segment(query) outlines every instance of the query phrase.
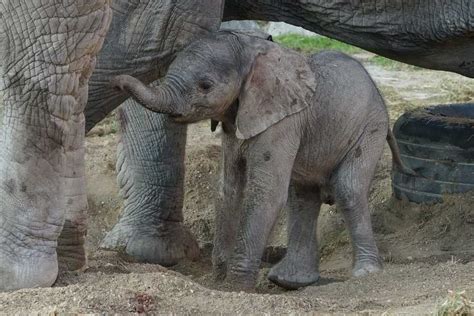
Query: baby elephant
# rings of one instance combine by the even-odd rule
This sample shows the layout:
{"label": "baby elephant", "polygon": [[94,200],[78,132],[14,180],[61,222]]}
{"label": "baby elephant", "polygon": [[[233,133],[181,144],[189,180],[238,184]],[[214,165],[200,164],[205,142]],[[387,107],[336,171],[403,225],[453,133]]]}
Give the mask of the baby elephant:
{"label": "baby elephant", "polygon": [[150,88],[131,76],[117,76],[112,82],[115,87],[127,91],[140,103],[152,111],[168,114],[178,122],[188,123],[206,119],[223,122],[223,164],[213,260],[216,275],[250,289],[254,286],[267,240],[278,213],[286,204],[291,180],[291,204],[288,225],[289,240],[287,254],[269,273],[269,279],[282,287],[293,289],[312,284],[318,280],[318,247],[316,237],[317,220],[321,204],[335,202],[342,211],[350,233],[354,250],[353,276],[361,276],[381,270],[381,260],[374,240],[368,206],[368,190],[387,138],[397,163],[401,163],[388,124],[388,116],[382,97],[368,74],[358,62],[342,53],[326,52],[307,57],[264,39],[230,31],[220,31],[190,45],[175,58],[163,82],[158,88]]}

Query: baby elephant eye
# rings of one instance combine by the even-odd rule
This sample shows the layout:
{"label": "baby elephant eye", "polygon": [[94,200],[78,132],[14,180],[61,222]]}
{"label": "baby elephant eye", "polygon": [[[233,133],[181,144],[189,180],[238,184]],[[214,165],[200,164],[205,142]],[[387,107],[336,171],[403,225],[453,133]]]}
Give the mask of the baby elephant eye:
{"label": "baby elephant eye", "polygon": [[199,87],[202,91],[206,92],[209,91],[212,87],[212,83],[210,81],[204,80],[206,81],[200,81],[199,83]]}

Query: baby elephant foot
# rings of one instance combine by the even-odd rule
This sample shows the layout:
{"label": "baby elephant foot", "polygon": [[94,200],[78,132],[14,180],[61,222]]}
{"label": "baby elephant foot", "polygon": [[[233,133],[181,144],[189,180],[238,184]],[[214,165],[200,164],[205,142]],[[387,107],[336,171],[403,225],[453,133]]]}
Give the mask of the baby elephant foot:
{"label": "baby elephant foot", "polygon": [[380,260],[369,260],[371,261],[363,260],[359,260],[355,262],[352,272],[353,277],[363,277],[373,273],[379,272],[383,270],[382,264]]}
{"label": "baby elephant foot", "polygon": [[231,271],[229,271],[224,281],[224,283],[228,285],[228,287],[234,291],[242,291],[251,292],[255,290],[257,283],[257,279],[258,273],[246,273]]}
{"label": "baby elephant foot", "polygon": [[190,232],[183,227],[181,223],[170,222],[162,225],[167,228],[157,227],[134,227],[124,224],[117,224],[112,231],[108,233],[101,245],[102,249],[117,251],[122,252],[140,262],[159,264],[165,266],[173,266],[186,257],[192,260],[196,260],[199,256],[199,247],[196,241]]}
{"label": "baby elephant foot", "polygon": [[288,289],[292,290],[307,286],[313,284],[318,281],[320,276],[316,264],[304,264],[296,260],[291,260],[291,262],[285,258],[273,267],[270,271],[268,275],[268,279],[279,286]]}
{"label": "baby elephant foot", "polygon": [[225,281],[234,291],[253,291],[256,287],[259,269],[259,264],[251,266],[253,267],[249,269],[248,264],[244,266],[240,264],[230,264],[227,269],[227,273]]}

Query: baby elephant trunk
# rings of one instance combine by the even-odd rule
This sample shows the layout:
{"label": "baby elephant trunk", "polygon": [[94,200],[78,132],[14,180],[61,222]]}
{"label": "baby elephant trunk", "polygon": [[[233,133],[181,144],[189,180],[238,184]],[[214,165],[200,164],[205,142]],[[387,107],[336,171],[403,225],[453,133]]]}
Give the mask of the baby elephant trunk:
{"label": "baby elephant trunk", "polygon": [[127,92],[139,103],[148,109],[155,112],[169,115],[173,117],[178,117],[182,115],[179,99],[175,89],[168,85],[162,85],[155,87],[150,87],[146,85],[139,80],[131,76],[125,75],[121,75],[112,79],[111,83],[114,88]]}

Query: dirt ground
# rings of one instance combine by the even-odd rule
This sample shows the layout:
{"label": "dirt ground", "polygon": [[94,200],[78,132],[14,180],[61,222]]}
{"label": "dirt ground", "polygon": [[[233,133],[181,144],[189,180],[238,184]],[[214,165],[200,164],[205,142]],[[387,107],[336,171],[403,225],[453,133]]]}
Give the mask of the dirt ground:
{"label": "dirt ground", "polygon": [[[87,138],[87,166],[90,213],[88,240],[89,264],[84,271],[61,274],[54,288],[24,290],[0,294],[0,313],[39,313],[44,314],[67,313],[134,313],[227,314],[300,313],[307,312],[319,314],[404,314],[417,315],[434,313],[449,291],[466,291],[467,298],[474,298],[474,194],[447,197],[444,203],[431,206],[393,200],[390,184],[391,156],[387,147],[379,165],[370,195],[370,208],[378,245],[384,260],[384,271],[366,278],[356,279],[350,277],[351,247],[342,218],[335,207],[324,206],[321,214],[318,233],[322,250],[321,277],[319,284],[296,291],[285,291],[269,283],[265,277],[271,264],[263,263],[257,293],[232,292],[221,290],[212,280],[209,254],[212,246],[215,185],[220,154],[220,140],[218,135],[211,133],[208,121],[190,126],[186,165],[185,222],[198,239],[203,250],[201,258],[198,262],[185,262],[172,269],[128,262],[115,253],[97,250],[99,242],[116,221],[120,213],[122,203],[115,180],[117,129],[113,116],[91,132]],[[474,101],[473,81],[454,74],[417,69],[408,66],[384,67],[367,63],[367,68],[377,82],[387,101],[392,122],[407,109],[441,103]],[[285,245],[284,212],[282,212],[270,243],[268,258],[272,261],[277,259]],[[359,55],[360,60],[367,60],[367,55]]]}

